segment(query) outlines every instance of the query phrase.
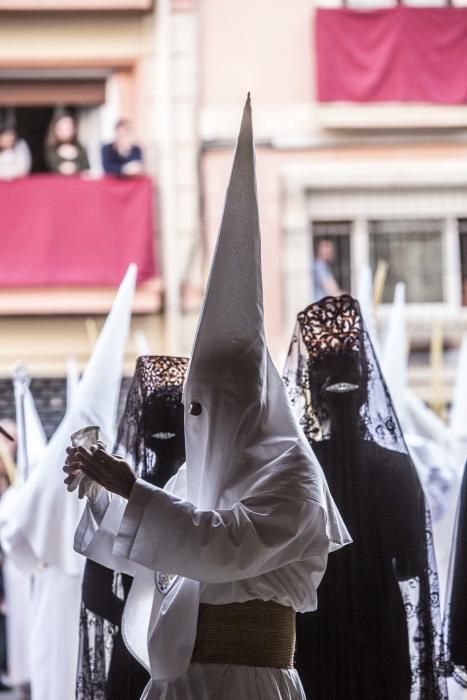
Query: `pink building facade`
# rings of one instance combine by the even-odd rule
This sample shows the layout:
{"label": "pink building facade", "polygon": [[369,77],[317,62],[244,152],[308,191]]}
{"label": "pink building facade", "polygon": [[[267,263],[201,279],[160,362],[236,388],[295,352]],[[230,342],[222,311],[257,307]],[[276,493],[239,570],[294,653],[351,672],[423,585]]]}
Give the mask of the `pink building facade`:
{"label": "pink building facade", "polygon": [[[318,86],[318,51],[316,19],[320,10],[309,0],[296,0],[292,3],[273,3],[260,0],[233,3],[199,0],[201,189],[203,194],[203,231],[211,248],[216,235],[241,107],[247,91],[252,92],[262,227],[266,312],[270,341],[279,362],[285,351],[297,311],[312,300],[312,266],[314,242],[322,236],[332,237],[337,248],[336,273],[343,288],[358,296],[368,267],[375,274],[379,262],[387,263],[385,288],[379,290],[378,321],[383,328],[396,281],[405,281],[411,350],[423,358],[411,371],[411,382],[427,400],[432,389],[427,353],[433,334],[442,334],[445,350],[456,346],[467,325],[466,301],[465,218],[467,214],[467,174],[465,130],[467,110],[461,99],[452,103],[450,92],[436,102],[428,96],[424,102],[402,98],[396,91],[393,99],[332,100],[320,98]],[[330,16],[331,24],[349,11],[359,42],[372,13],[340,9]],[[329,78],[336,52],[328,40],[319,53]],[[443,397],[449,401],[452,376],[449,368],[444,368]],[[341,79],[336,80],[338,92],[347,79],[345,60],[340,56]],[[435,8],[444,21],[446,7]],[[398,11],[387,2],[388,12]],[[351,62],[347,74],[352,77]]]}

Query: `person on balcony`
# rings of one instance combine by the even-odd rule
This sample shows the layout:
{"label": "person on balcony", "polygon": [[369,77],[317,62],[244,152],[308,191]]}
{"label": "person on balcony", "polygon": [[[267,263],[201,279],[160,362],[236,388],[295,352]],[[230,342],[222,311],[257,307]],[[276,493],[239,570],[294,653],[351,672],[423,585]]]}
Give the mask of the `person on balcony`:
{"label": "person on balcony", "polygon": [[78,140],[77,133],[77,127],[75,119],[71,115],[63,114],[54,118],[51,122],[46,140],[45,151],[45,159],[48,167],[51,172],[67,176],[74,175],[78,175],[87,172],[90,166],[86,150]]}
{"label": "person on balcony", "polygon": [[132,177],[142,175],[144,171],[143,157],[141,148],[134,143],[131,127],[131,123],[125,119],[120,119],[116,124],[114,142],[102,146],[102,159],[104,172],[107,174],[122,177]]}
{"label": "person on balcony", "polygon": [[313,299],[317,301],[326,296],[338,296],[342,294],[344,290],[341,290],[332,270],[331,265],[335,258],[336,251],[334,242],[329,239],[322,239],[318,242],[312,269],[312,279]]}
{"label": "person on balcony", "polygon": [[0,128],[0,179],[5,180],[11,180],[28,175],[31,169],[31,154],[27,143],[22,139],[18,138],[16,130],[13,126],[5,125]]}

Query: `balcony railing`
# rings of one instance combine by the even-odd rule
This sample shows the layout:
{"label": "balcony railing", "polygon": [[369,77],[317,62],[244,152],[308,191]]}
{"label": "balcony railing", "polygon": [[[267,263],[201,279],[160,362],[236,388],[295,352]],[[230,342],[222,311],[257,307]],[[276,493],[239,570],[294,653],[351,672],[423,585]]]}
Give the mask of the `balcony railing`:
{"label": "balcony railing", "polygon": [[431,105],[467,105],[467,7],[412,7],[400,5],[388,9],[362,10],[343,8],[330,9],[318,8],[316,18],[316,36],[318,99],[321,103],[347,102],[365,104],[390,103],[405,103]]}
{"label": "balcony railing", "polygon": [[50,175],[37,175],[10,182],[0,181],[0,292],[21,289],[114,287],[119,284],[129,263],[134,262],[138,265],[138,278],[140,282],[156,277],[158,272],[153,221],[154,194],[152,181],[146,177],[131,179],[105,178],[98,180]]}

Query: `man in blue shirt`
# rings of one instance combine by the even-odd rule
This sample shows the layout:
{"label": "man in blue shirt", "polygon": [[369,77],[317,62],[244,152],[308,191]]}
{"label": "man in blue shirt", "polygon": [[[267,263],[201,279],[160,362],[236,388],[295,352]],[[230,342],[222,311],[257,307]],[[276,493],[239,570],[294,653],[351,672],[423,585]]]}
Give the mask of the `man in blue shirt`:
{"label": "man in blue shirt", "polygon": [[133,142],[130,122],[126,119],[122,119],[117,122],[115,129],[115,138],[113,142],[102,147],[102,159],[104,172],[107,174],[122,177],[132,177],[142,175],[144,171],[142,151],[140,147]]}
{"label": "man in blue shirt", "polygon": [[317,245],[312,270],[312,280],[313,300],[317,301],[326,296],[338,296],[343,293],[338,284],[331,268],[331,264],[335,257],[335,247],[333,242],[329,239],[320,239]]}

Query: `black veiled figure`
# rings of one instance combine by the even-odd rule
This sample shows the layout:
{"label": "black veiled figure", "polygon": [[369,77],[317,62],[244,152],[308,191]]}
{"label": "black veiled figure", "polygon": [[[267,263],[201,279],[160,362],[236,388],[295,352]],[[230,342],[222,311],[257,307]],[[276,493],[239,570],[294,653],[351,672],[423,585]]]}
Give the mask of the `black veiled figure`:
{"label": "black veiled figure", "polygon": [[308,698],[314,700],[432,700],[447,697],[443,672],[437,576],[431,537],[431,526],[422,488],[407,449],[356,301],[346,294],[338,298],[327,297],[299,314],[289,353],[284,378],[301,424],[322,466],[332,494],[353,539],[353,544],[330,555],[326,572],[318,591],[318,608],[316,612],[298,616],[296,664]]}
{"label": "black veiled figure", "polygon": [[[118,431],[116,449],[131,462],[138,476],[162,488],[185,460],[184,425],[182,399],[182,389],[188,361],[184,358],[143,356],[138,358],[135,374]],[[149,677],[147,670],[130,654],[124,643],[120,626],[124,607],[132,582],[131,576],[117,573],[88,559],[85,567],[80,628],[80,646],[76,696],[77,700],[139,700]]]}
{"label": "black veiled figure", "polygon": [[460,493],[455,532],[452,549],[445,621],[445,639],[449,673],[462,687],[467,688],[467,464],[464,469]]}

